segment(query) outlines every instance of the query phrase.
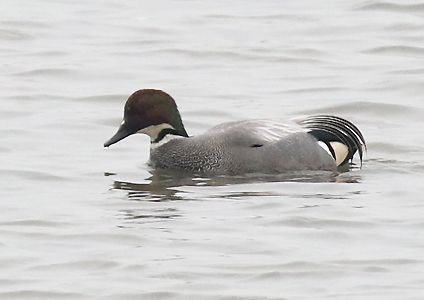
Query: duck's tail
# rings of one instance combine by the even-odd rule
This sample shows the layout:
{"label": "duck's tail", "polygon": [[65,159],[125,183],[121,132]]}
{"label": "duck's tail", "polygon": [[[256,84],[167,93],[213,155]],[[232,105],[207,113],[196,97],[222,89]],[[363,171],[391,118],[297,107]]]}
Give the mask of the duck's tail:
{"label": "duck's tail", "polygon": [[319,141],[325,144],[331,154],[336,162],[337,166],[341,166],[352,160],[357,150],[358,151],[361,165],[362,167],[362,161],[364,150],[366,151],[366,145],[365,140],[360,130],[352,123],[342,118],[329,115],[317,115],[315,116],[310,116],[297,121],[300,125],[309,130],[309,133],[313,135]]}

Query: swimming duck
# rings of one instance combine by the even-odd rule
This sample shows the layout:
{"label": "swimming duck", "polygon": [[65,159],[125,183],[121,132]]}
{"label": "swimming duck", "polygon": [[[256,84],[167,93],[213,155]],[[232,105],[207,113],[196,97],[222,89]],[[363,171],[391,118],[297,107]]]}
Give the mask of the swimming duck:
{"label": "swimming duck", "polygon": [[129,97],[125,105],[123,120],[115,135],[103,145],[107,147],[135,133],[147,134],[151,140],[149,165],[154,168],[169,169],[190,172],[202,172],[224,174],[265,173],[281,173],[289,171],[316,170],[336,171],[338,167],[348,164],[358,151],[361,164],[365,143],[364,137],[358,128],[350,122],[339,117],[327,115],[320,115],[288,119],[259,119],[245,120],[223,123],[212,128],[202,135],[188,137],[175,101],[170,95],[160,90],[148,89],[143,89],[135,92]]}

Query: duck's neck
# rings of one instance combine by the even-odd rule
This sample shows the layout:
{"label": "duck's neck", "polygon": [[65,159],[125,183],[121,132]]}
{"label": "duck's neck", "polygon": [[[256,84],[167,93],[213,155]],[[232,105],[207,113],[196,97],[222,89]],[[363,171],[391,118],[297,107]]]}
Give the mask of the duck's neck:
{"label": "duck's neck", "polygon": [[179,135],[170,134],[166,134],[163,138],[156,142],[155,141],[151,141],[150,146],[150,151],[154,150],[159,147],[167,143],[172,140],[177,139],[185,138],[183,136]]}
{"label": "duck's neck", "polygon": [[137,132],[146,134],[150,137],[152,146],[155,144],[163,144],[163,141],[166,140],[168,141],[170,138],[179,136],[181,136],[179,137],[186,136],[185,130],[183,134],[179,133],[173,126],[167,123],[163,123],[163,124],[156,125],[152,125],[148,127],[142,129]]}

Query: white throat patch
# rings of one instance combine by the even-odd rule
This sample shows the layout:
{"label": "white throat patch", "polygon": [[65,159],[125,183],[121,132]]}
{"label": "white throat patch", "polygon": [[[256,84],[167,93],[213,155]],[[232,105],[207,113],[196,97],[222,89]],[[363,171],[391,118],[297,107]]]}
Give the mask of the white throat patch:
{"label": "white throat patch", "polygon": [[151,142],[150,145],[150,149],[151,151],[165,144],[171,140],[176,139],[184,138],[184,137],[177,135],[168,134],[162,139],[158,142]]}
{"label": "white throat patch", "polygon": [[164,124],[156,125],[152,125],[148,127],[142,129],[137,132],[137,133],[141,133],[146,134],[150,137],[151,141],[152,142],[156,140],[160,132],[164,129],[171,129],[175,130],[175,128],[171,126],[171,125],[167,123],[162,123]]}

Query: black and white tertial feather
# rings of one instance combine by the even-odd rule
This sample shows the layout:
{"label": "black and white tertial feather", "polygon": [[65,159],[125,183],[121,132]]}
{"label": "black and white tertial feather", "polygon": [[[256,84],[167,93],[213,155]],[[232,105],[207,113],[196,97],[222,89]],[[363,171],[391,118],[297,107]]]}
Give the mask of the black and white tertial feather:
{"label": "black and white tertial feather", "polygon": [[[336,164],[339,166],[343,165],[352,160],[356,151],[358,151],[361,165],[362,167],[362,161],[364,149],[366,150],[366,145],[364,137],[358,128],[352,123],[342,118],[329,115],[318,115],[314,116],[310,116],[298,121],[299,124],[308,129],[310,134],[325,144],[335,160],[339,163]],[[347,147],[346,156],[338,144],[339,142]]]}

